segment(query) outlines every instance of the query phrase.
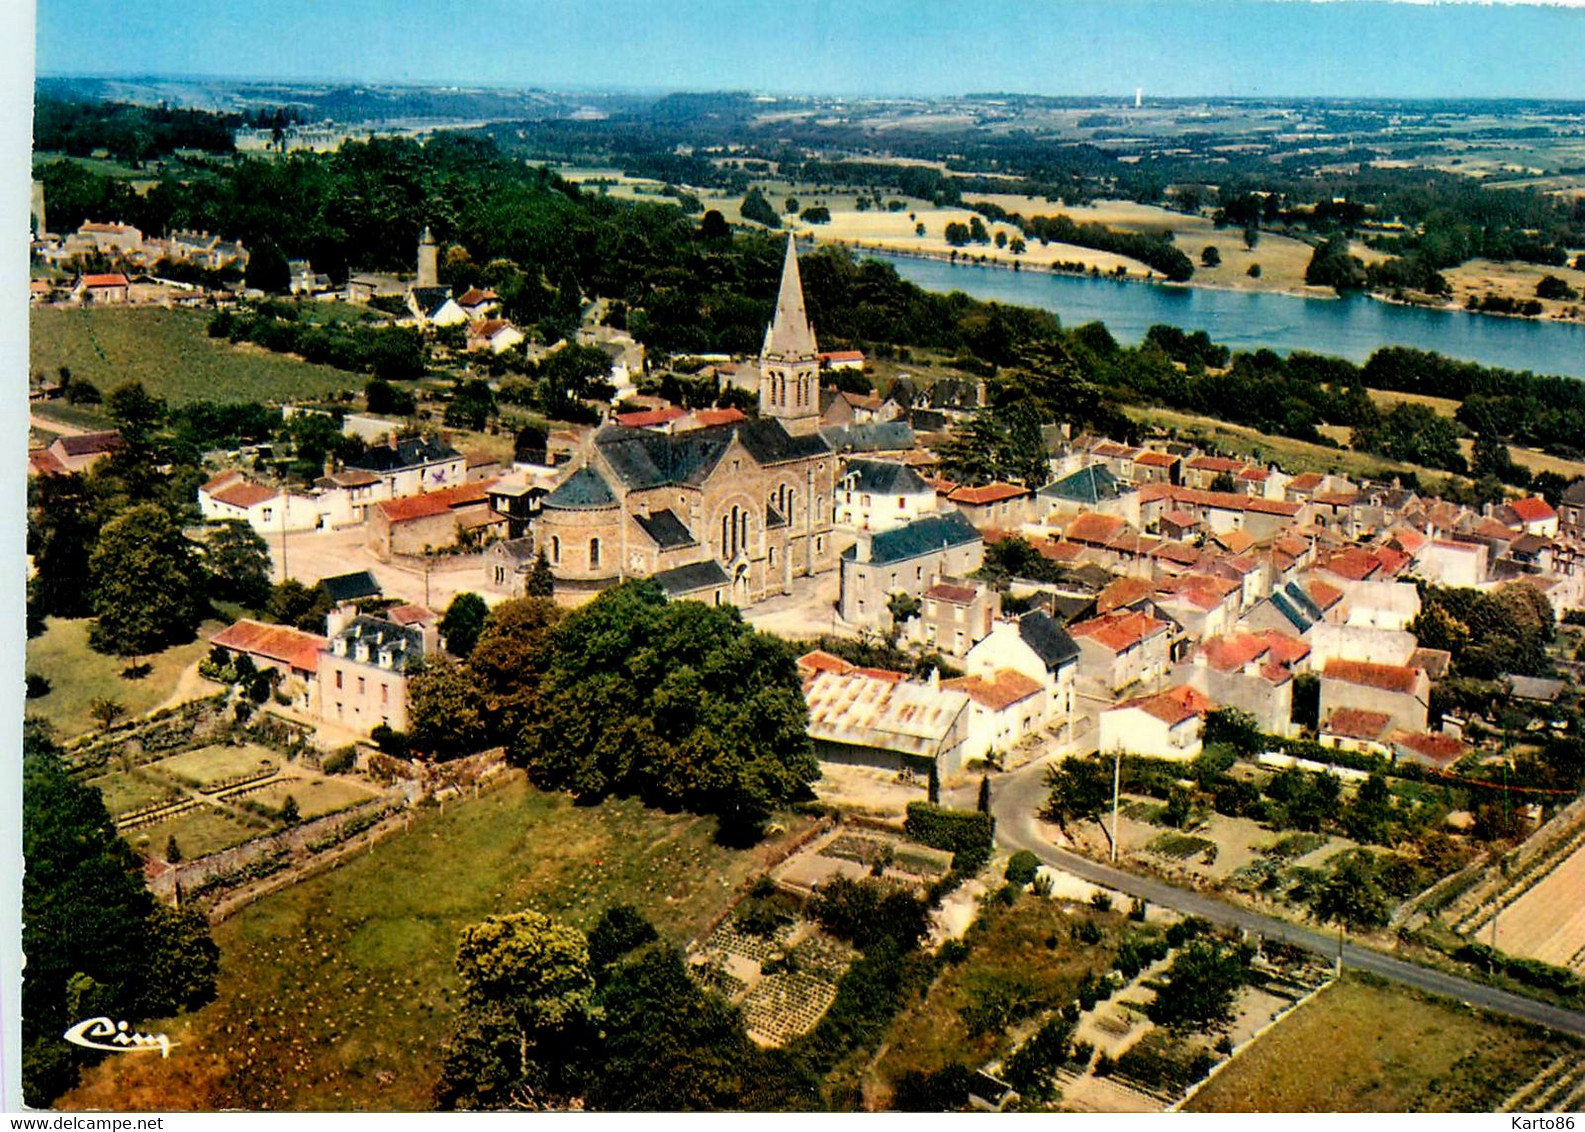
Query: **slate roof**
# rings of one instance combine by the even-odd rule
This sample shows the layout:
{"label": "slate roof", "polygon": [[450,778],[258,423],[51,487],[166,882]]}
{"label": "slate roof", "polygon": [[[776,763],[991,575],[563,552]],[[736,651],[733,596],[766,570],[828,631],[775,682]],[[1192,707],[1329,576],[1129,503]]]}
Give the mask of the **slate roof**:
{"label": "slate roof", "polygon": [[673,599],[713,587],[727,585],[730,580],[721,566],[713,558],[654,574],[652,578],[660,584],[667,597]]}
{"label": "slate roof", "polygon": [[[982,540],[982,536],[961,513],[955,511],[948,514],[925,517],[901,527],[874,535],[871,544],[871,562],[880,565],[906,560],[949,547],[962,545]],[[844,558],[855,558],[855,548],[850,547],[844,553]]]}
{"label": "slate roof", "polygon": [[[834,451],[901,451],[911,449],[916,445],[914,429],[906,420],[885,421],[845,426],[833,426],[820,429],[819,434]],[[940,425],[934,427],[945,427],[944,418]]]}
{"label": "slate roof", "polygon": [[673,436],[648,430],[606,426],[597,431],[593,439],[618,479],[631,491],[674,484],[699,484],[720,460],[730,442],[730,431],[723,429],[700,429]]}
{"label": "slate roof", "polygon": [[336,604],[340,604],[361,598],[381,596],[382,591],[380,585],[369,570],[363,570],[322,579],[318,583]]}
{"label": "slate roof", "polygon": [[[339,658],[359,663],[376,664],[383,649],[389,648],[392,653],[391,670],[406,673],[422,662],[424,654],[423,631],[410,625],[400,625],[384,618],[361,615],[356,617],[340,632],[331,638],[333,652],[335,640],[345,641],[345,653]],[[369,646],[369,660],[357,662],[355,644],[364,640]]]}
{"label": "slate roof", "polygon": [[818,351],[815,335],[807,317],[794,237],[789,233],[776,307],[772,322],[767,328],[762,354],[773,358],[792,359],[813,357]]}
{"label": "slate roof", "polygon": [[1042,659],[1049,671],[1055,671],[1064,665],[1076,661],[1081,651],[1065,628],[1043,611],[1037,610],[1025,614],[1018,620],[1020,638]]}
{"label": "slate roof", "polygon": [[601,475],[588,466],[581,468],[545,497],[542,505],[553,508],[573,510],[602,508],[613,506],[617,503],[616,496]]}
{"label": "slate roof", "polygon": [[762,418],[734,426],[740,441],[759,464],[768,465],[799,459],[830,454],[831,448],[824,438],[817,433],[797,436],[788,433],[778,420]]}
{"label": "slate roof", "polygon": [[437,312],[451,297],[450,289],[446,287],[425,287],[412,289],[412,294],[419,309],[431,316]]}
{"label": "slate roof", "polygon": [[383,474],[456,458],[461,454],[444,441],[426,437],[411,437],[397,440],[394,447],[388,444],[375,445],[360,455],[345,462],[348,468]]}
{"label": "slate roof", "polygon": [[[843,489],[885,495],[930,493],[931,489],[911,467],[896,462],[864,459],[853,459],[848,461],[842,479]],[[848,488],[846,480],[853,478],[852,488]]]}
{"label": "slate roof", "polygon": [[635,520],[643,531],[662,549],[672,549],[695,544],[696,541],[681,520],[670,509],[663,509],[647,515],[634,515]]}
{"label": "slate roof", "polygon": [[1123,493],[1116,479],[1104,465],[1095,464],[1080,470],[1044,486],[1039,491],[1038,495],[1091,505],[1119,498]]}

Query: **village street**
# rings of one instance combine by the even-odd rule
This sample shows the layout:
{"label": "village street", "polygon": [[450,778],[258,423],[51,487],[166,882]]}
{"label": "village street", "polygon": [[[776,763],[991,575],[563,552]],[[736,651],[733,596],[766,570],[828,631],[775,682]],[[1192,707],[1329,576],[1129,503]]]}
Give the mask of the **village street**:
{"label": "village street", "polygon": [[[1045,799],[1045,762],[1035,762],[992,783],[992,807],[998,842],[1008,850],[1028,849],[1054,869],[1141,899],[1267,938],[1277,938],[1332,958],[1338,954],[1338,938],[1326,931],[1315,930],[1233,906],[1211,896],[1179,888],[1152,877],[1136,875],[1056,847],[1051,839],[1055,829],[1035,816]],[[1585,1037],[1585,1014],[1512,994],[1345,942],[1341,950],[1344,965],[1565,1033]]]}
{"label": "village street", "polygon": [[[267,535],[270,554],[272,581],[280,582],[287,575],[310,587],[323,578],[366,569],[371,571],[386,595],[443,612],[458,592],[480,592],[483,577],[481,557],[477,554],[440,556],[431,559],[427,572],[416,559],[381,563],[367,546],[367,534],[363,527],[337,531],[306,531]],[[500,599],[497,595],[481,594],[491,605]],[[283,541],[286,572],[282,571]]]}

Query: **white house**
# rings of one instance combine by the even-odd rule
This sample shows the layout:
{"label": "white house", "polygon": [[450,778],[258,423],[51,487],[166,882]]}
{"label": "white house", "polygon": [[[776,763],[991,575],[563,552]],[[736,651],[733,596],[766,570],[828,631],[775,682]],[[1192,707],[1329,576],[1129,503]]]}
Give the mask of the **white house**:
{"label": "white house", "polygon": [[488,350],[497,355],[524,341],[525,335],[508,321],[503,319],[491,318],[470,322],[466,340],[466,347],[469,352]]}
{"label": "white house", "polygon": [[903,526],[922,516],[935,513],[938,507],[935,489],[923,480],[913,468],[898,462],[869,459],[850,459],[834,491],[835,525],[861,530],[884,531]]}
{"label": "white house", "polygon": [[272,488],[252,480],[240,472],[232,471],[220,475],[200,486],[198,496],[201,516],[208,521],[240,520],[248,523],[262,536],[289,531],[313,530],[327,525],[325,514],[315,497]]}
{"label": "white house", "polygon": [[1080,649],[1065,629],[1045,612],[1036,610],[1015,619],[997,620],[989,634],[968,652],[965,662],[969,675],[994,680],[999,672],[1011,670],[1038,682],[1045,691],[1045,722],[1058,726],[1072,719],[1074,688],[1080,658]]}
{"label": "white house", "polygon": [[1045,688],[1042,683],[1012,669],[1001,669],[989,676],[970,675],[941,682],[942,690],[966,693],[970,701],[968,717],[968,741],[965,748],[965,760],[987,757],[993,753],[1005,753],[1027,736],[1036,734],[1043,724],[1047,713]]}
{"label": "white house", "polygon": [[1203,716],[1216,708],[1215,704],[1191,686],[1177,686],[1160,693],[1130,700],[1102,712],[1100,716],[1099,750],[1104,753],[1118,752],[1186,761],[1193,759],[1200,753]]}

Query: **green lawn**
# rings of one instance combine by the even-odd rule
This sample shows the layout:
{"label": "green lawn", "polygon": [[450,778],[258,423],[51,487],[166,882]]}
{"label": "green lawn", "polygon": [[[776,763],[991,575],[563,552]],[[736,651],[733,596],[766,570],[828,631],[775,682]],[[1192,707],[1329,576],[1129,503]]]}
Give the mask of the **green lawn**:
{"label": "green lawn", "polygon": [[1449,1000],[1431,997],[1402,986],[1351,975],[1288,1016],[1238,1057],[1184,1107],[1193,1112],[1269,1112],[1358,1111],[1362,1112],[1491,1111],[1560,1054],[1585,1060],[1585,1047],[1528,1026],[1478,1014]]}
{"label": "green lawn", "polygon": [[116,772],[89,780],[84,784],[100,791],[106,807],[112,815],[117,816],[163,801],[179,791],[172,784],[152,779],[141,768],[137,771]]}
{"label": "green lawn", "polygon": [[670,940],[681,943],[701,928],[743,880],[761,871],[765,849],[737,851],[716,845],[714,820],[649,810],[629,800],[582,808],[517,781],[493,793],[426,812],[406,831],[327,873],[262,899],[215,928],[223,962],[218,1000],[193,1016],[165,1025],[186,1050],[163,1065],[131,1058],[107,1059],[61,1105],[74,1108],[411,1110],[428,1108],[455,1005],[454,954],[460,929],[488,915],[536,907],[588,928],[613,901],[636,904]]}
{"label": "green lawn", "polygon": [[306,820],[342,810],[374,799],[376,795],[350,782],[333,778],[306,778],[280,782],[247,796],[247,801],[258,803],[273,810],[279,810],[288,796],[295,798],[301,818]]}
{"label": "green lawn", "polygon": [[25,712],[41,717],[53,725],[59,738],[66,739],[99,726],[89,713],[89,704],[98,697],[120,701],[128,714],[136,715],[158,708],[172,695],[181,672],[208,653],[207,637],[225,627],[218,621],[203,622],[196,640],[141,660],[152,667],[147,675],[135,680],[122,676],[130,661],[92,651],[88,644],[89,619],[63,620],[50,618],[45,633],[27,642],[26,671],[44,676],[52,684],[48,695],[26,701]]}
{"label": "green lawn", "polygon": [[200,748],[170,757],[153,764],[153,769],[180,779],[188,780],[202,787],[215,783],[278,768],[281,761],[280,755],[266,748],[251,744],[241,746],[219,745]]}
{"label": "green lawn", "polygon": [[200,311],[144,308],[34,308],[30,313],[30,363],[32,370],[54,375],[62,364],[70,367],[74,379],[87,379],[105,393],[123,382],[138,380],[151,393],[177,404],[195,400],[280,402],[291,399],[321,396],[341,389],[361,389],[367,378],[244,344],[236,346],[207,337],[208,313]]}
{"label": "green lawn", "polygon": [[138,852],[164,859],[170,837],[175,836],[184,858],[190,860],[223,850],[260,836],[266,831],[263,825],[249,825],[207,804],[174,818],[125,832],[122,837]]}

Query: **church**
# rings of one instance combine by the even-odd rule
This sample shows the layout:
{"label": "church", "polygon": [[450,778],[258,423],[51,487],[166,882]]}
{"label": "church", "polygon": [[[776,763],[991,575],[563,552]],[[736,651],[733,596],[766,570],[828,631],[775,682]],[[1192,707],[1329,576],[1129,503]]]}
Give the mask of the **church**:
{"label": "church", "polygon": [[776,308],[760,354],[759,415],[756,419],[669,434],[609,424],[595,431],[585,444],[577,469],[545,498],[533,532],[562,590],[600,589],[634,577],[656,576],[669,596],[746,605],[789,590],[793,578],[834,570],[839,560],[833,518],[838,459],[819,433],[819,363],[815,334],[808,321],[794,241],[789,237]]}

